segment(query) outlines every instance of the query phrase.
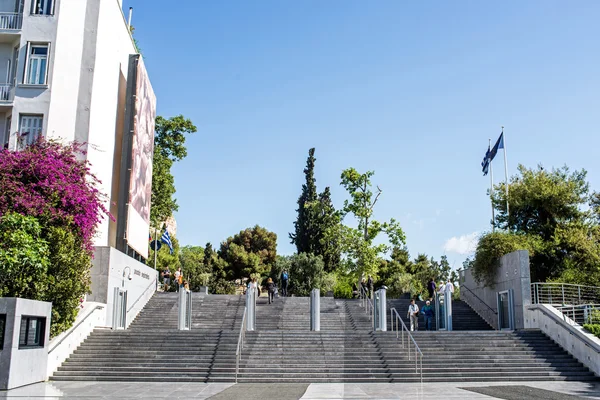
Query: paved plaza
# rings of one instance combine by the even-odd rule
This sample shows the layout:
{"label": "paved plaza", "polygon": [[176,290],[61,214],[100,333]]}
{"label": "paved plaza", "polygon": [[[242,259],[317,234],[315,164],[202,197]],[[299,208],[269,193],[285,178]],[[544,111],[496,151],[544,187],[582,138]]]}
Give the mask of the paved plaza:
{"label": "paved plaza", "polygon": [[341,383],[323,384],[268,384],[196,383],[173,383],[163,382],[141,383],[113,382],[51,382],[36,384],[8,391],[0,392],[0,399],[57,399],[61,398],[78,399],[167,399],[264,400],[268,399],[291,400],[388,399],[422,400],[427,399],[497,399],[516,400],[521,399],[542,400],[600,399],[600,383],[566,382],[535,382],[509,383],[503,382],[459,383],[393,384],[369,383],[345,384]]}

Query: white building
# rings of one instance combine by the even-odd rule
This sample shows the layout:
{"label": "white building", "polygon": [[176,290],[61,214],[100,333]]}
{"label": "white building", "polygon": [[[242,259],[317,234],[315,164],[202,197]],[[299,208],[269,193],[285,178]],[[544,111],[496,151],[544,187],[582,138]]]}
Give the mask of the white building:
{"label": "white building", "polygon": [[[31,143],[39,134],[49,138],[88,143],[88,158],[95,174],[102,182],[101,191],[109,196],[105,205],[116,215],[115,197],[118,184],[118,170],[124,118],[129,55],[137,52],[122,10],[122,0],[0,0],[0,144],[9,149],[14,150]],[[96,245],[115,247],[116,225],[106,218],[98,228]]]}

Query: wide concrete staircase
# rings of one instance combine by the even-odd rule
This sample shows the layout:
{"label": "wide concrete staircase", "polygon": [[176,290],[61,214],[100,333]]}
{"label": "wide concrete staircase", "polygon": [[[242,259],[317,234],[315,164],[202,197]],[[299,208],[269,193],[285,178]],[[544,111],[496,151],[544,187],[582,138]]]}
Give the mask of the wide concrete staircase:
{"label": "wide concrete staircase", "polygon": [[177,331],[177,293],[156,293],[127,330],[96,329],[58,370],[50,379],[55,380],[114,381],[152,381],[177,382],[194,381],[202,382],[215,381],[232,381],[235,377],[235,355],[245,302],[243,297],[214,295],[208,296],[193,294],[192,305],[192,331]]}
{"label": "wide concrete staircase", "polygon": [[[539,330],[513,332],[493,331],[414,332],[413,335],[422,353],[423,382],[494,381],[528,381],[573,380],[586,381],[598,379],[590,371]],[[420,371],[415,368],[422,362],[419,354],[415,360],[415,349],[413,345],[408,346],[408,338],[405,337],[405,348],[393,332],[376,332],[376,342],[387,364],[392,382],[416,382],[420,380]],[[411,360],[408,359],[408,348],[411,352]]]}
{"label": "wide concrete staircase", "polygon": [[[420,380],[420,374],[416,374],[414,357],[409,361],[407,350],[394,332],[372,332],[370,319],[358,300],[339,300],[321,297],[321,332],[309,331],[309,298],[277,298],[270,306],[264,296],[257,300],[257,331],[247,333],[237,378],[241,382],[412,382]],[[95,330],[53,376],[54,380],[161,381],[170,382],[233,382],[236,376],[236,349],[245,301],[243,296],[212,296],[193,295],[192,331],[177,331],[176,294],[156,293],[127,331]],[[595,380],[594,375],[539,331],[511,332],[492,331],[467,305],[454,302],[455,329],[462,328],[466,331],[440,332],[415,331],[414,337],[423,354],[423,380],[427,381],[556,380]],[[397,307],[400,315],[405,319],[408,302],[404,300],[390,300],[388,305]]]}
{"label": "wide concrete staircase", "polygon": [[[452,318],[454,331],[471,331],[492,330],[493,328],[484,320],[467,304],[460,300],[452,300]],[[407,315],[410,303],[410,299],[392,299],[387,301],[388,310],[392,308],[396,308],[399,315],[403,320],[406,326],[410,328],[410,322]],[[425,330],[425,322],[423,313],[419,314],[419,330]],[[425,301],[417,301],[416,303],[421,310],[425,305]],[[388,326],[391,326],[390,313],[388,311],[387,320]],[[432,323],[434,331],[436,328],[436,320],[434,316]],[[435,313],[435,304],[431,303],[432,306]]]}

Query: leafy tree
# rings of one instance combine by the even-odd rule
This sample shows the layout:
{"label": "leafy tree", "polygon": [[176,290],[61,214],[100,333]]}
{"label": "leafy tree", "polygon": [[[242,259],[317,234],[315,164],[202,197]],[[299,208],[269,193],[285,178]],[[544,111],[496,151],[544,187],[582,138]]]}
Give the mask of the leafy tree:
{"label": "leafy tree", "polygon": [[219,255],[227,264],[228,275],[230,280],[250,277],[251,274],[256,273],[263,275],[268,272],[276,261],[276,255],[277,235],[257,225],[255,227],[246,229],[231,237],[221,244],[219,251]]}
{"label": "leafy tree", "polygon": [[227,279],[227,263],[222,259],[218,255],[213,249],[210,242],[206,244],[204,251],[204,260],[203,264],[206,271],[210,271],[209,289],[212,294],[235,294],[236,287],[233,282],[232,282]]}
{"label": "leafy tree", "polygon": [[[156,268],[159,272],[164,270],[168,267],[173,274],[181,265],[181,262],[179,256],[180,249],[178,240],[175,236],[171,236],[171,240],[173,248],[173,252],[172,255],[169,248],[167,245],[163,244],[160,248],[157,253],[157,266]],[[151,260],[153,261],[149,264],[153,265],[155,261]],[[187,279],[187,276],[184,276],[184,279]]]}
{"label": "leafy tree", "polygon": [[50,250],[48,244],[42,236],[42,229],[37,219],[31,216],[25,216],[11,212],[0,217],[0,297],[19,297],[37,300],[41,300],[45,295],[48,288],[48,276]]}
{"label": "leafy tree", "polygon": [[[340,227],[339,233],[343,250],[349,258],[355,262],[355,273],[360,274],[375,274],[378,264],[379,255],[390,249],[389,245],[384,244],[374,245],[373,242],[381,233],[385,233],[391,246],[401,247],[405,241],[405,235],[398,222],[392,219],[388,222],[381,223],[372,217],[374,208],[382,192],[378,187],[375,197],[371,189],[371,177],[375,174],[371,171],[361,174],[352,167],[343,171],[341,177],[341,185],[346,189],[350,196],[350,200],[345,200],[343,211],[344,215],[352,215],[358,222],[357,228],[344,225]],[[333,230],[328,234],[339,234]]]}
{"label": "leafy tree", "polygon": [[70,328],[75,321],[78,313],[78,307],[85,294],[89,292],[91,281],[90,273],[91,255],[81,250],[81,242],[79,237],[69,230],[62,227],[52,227],[48,229],[47,237],[50,253],[49,259],[48,278],[49,285],[42,300],[52,302],[52,313],[51,336],[54,336]]}
{"label": "leafy tree", "polygon": [[173,197],[176,191],[173,177],[171,170],[173,163],[181,160],[187,156],[187,150],[185,146],[186,135],[197,132],[197,127],[188,119],[181,115],[166,119],[157,115],[155,122],[155,142],[153,158],[153,175],[151,201],[151,221],[153,226],[158,226],[174,213],[178,208],[176,201]]}
{"label": "leafy tree", "polygon": [[[21,265],[19,274],[27,274],[26,281],[31,281],[26,292],[12,288],[11,295],[52,302],[53,308],[50,334],[54,336],[70,327],[75,319],[79,302],[89,290],[89,272],[93,250],[93,239],[98,224],[108,213],[104,205],[106,198],[96,187],[98,180],[90,172],[89,163],[83,160],[85,155],[84,146],[77,144],[65,145],[40,139],[20,152],[0,151],[0,216],[6,216],[5,224],[11,224],[15,229],[1,229],[0,235],[5,235],[0,242],[0,247],[6,259],[0,261],[2,268],[12,269],[17,261]],[[35,218],[33,220],[7,216],[13,212]],[[8,286],[22,282],[17,274]],[[8,276],[3,273],[0,277]]]}
{"label": "leafy tree", "polygon": [[185,246],[179,249],[179,258],[182,270],[187,280],[192,291],[197,291],[201,286],[205,286],[207,276],[205,275],[213,272],[205,267],[204,262],[205,255],[204,250],[201,246]]}
{"label": "leafy tree", "polygon": [[298,214],[296,221],[294,222],[295,232],[289,234],[292,244],[295,244],[298,253],[314,253],[318,244],[319,238],[316,237],[316,228],[315,213],[312,206],[317,200],[317,194],[316,181],[314,175],[314,167],[316,159],[314,155],[316,149],[311,147],[304,172],[305,176],[305,182],[302,187],[302,192],[297,202],[298,206],[297,212]]}
{"label": "leafy tree", "polygon": [[289,257],[290,286],[290,292],[297,296],[308,296],[312,289],[321,287],[323,279],[325,275],[324,268],[324,264],[322,258],[313,254],[301,253]]}
{"label": "leafy tree", "polygon": [[326,187],[324,191],[319,196],[318,200],[312,204],[311,209],[315,216],[316,223],[315,236],[316,242],[314,248],[314,254],[321,256],[324,262],[326,272],[336,271],[340,267],[341,255],[341,247],[340,238],[334,234],[329,234],[329,232],[335,232],[341,223],[341,214],[336,211],[331,199],[330,187]]}
{"label": "leafy tree", "polygon": [[496,272],[500,265],[500,258],[505,255],[518,250],[528,250],[531,256],[535,256],[537,251],[543,244],[538,237],[522,234],[503,232],[496,232],[483,235],[480,239],[471,265],[473,269],[473,276],[477,282],[483,282],[486,286],[493,287]]}
{"label": "leafy tree", "polygon": [[432,278],[437,281],[442,281],[446,282],[450,277],[451,279],[453,271],[452,271],[446,255],[443,255],[441,258],[439,263],[431,259],[432,266],[432,270],[433,274],[430,278]]}
{"label": "leafy tree", "polygon": [[[519,174],[511,178],[508,196],[510,215],[506,211],[506,197],[504,183],[497,185],[492,201],[498,211],[495,223],[496,227],[507,230],[515,234],[514,238],[490,234],[483,237],[487,239],[480,245],[474,262],[476,266],[493,270],[498,260],[489,253],[490,248],[514,248],[508,242],[522,249],[530,249],[531,275],[533,281],[545,281],[549,279],[566,279],[570,282],[600,284],[597,278],[599,265],[597,261],[598,237],[597,233],[600,199],[596,193],[590,194],[585,170],[571,172],[566,166],[558,169],[547,170],[540,166],[535,169],[528,169],[520,164]],[[488,247],[480,250],[483,245]]]}
{"label": "leafy tree", "polygon": [[544,240],[550,240],[553,236],[557,226],[564,223],[584,221],[586,214],[582,207],[588,204],[589,194],[589,185],[586,180],[586,170],[570,172],[567,166],[549,171],[540,166],[536,169],[528,169],[522,165],[518,165],[519,176],[512,176],[509,188],[509,205],[510,215],[507,214],[504,183],[499,184],[494,192],[493,204],[497,211],[495,225],[499,228],[521,233],[537,235]]}

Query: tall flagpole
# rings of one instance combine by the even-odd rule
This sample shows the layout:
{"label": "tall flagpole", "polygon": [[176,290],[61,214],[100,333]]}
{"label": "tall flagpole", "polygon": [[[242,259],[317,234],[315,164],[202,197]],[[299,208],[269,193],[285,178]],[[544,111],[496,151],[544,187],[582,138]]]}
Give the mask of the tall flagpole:
{"label": "tall flagpole", "polygon": [[509,185],[507,167],[507,161],[506,144],[506,140],[504,136],[503,135],[503,125],[502,127],[502,131],[501,135],[503,136],[503,144],[504,156],[505,178],[505,188],[506,204],[507,222],[507,226],[510,230],[510,227],[508,223],[509,217]]}
{"label": "tall flagpole", "polygon": [[[495,218],[495,213],[493,201],[493,176],[492,161],[490,158],[489,162],[490,180],[491,184],[490,189],[490,199],[492,207],[492,231],[495,232],[495,224],[494,226]],[[491,148],[491,139],[489,139],[489,148]]]}

